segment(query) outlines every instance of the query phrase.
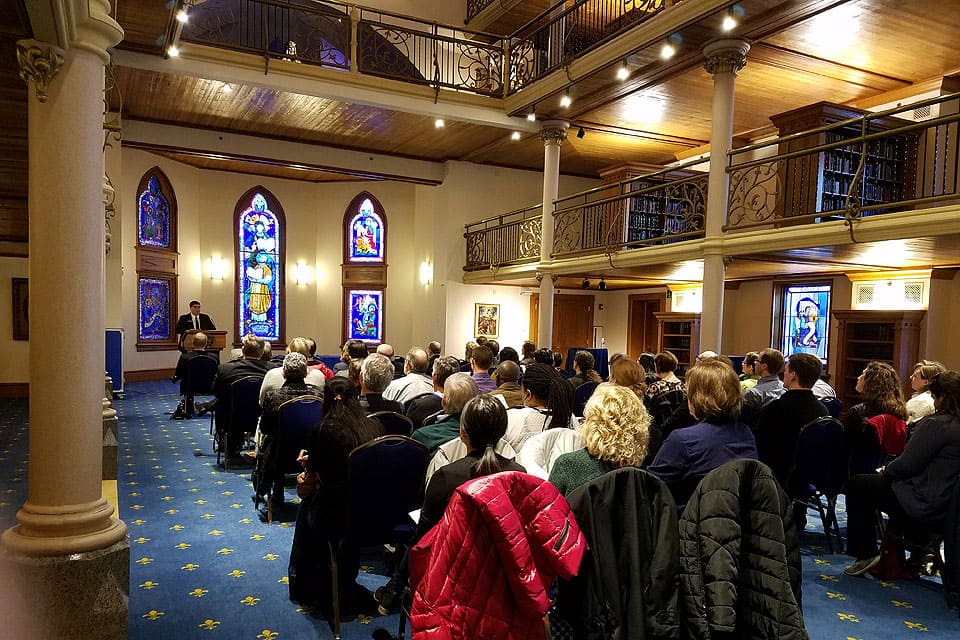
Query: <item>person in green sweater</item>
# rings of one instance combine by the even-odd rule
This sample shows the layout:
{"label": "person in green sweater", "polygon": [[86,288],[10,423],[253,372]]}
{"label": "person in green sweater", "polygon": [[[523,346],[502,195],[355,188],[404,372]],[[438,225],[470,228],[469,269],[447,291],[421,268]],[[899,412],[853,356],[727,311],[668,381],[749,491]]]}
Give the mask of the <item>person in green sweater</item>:
{"label": "person in green sweater", "polygon": [[599,385],[585,407],[584,418],[580,431],[586,443],[586,448],[559,456],[550,471],[549,481],[565,496],[580,486],[610,471],[627,466],[639,466],[646,454],[651,419],[642,402],[630,388],[608,383]]}
{"label": "person in green sweater", "polygon": [[444,383],[444,391],[442,402],[444,413],[433,423],[422,427],[414,431],[411,437],[427,446],[429,458],[433,456],[441,445],[460,436],[460,415],[467,402],[479,394],[478,387],[469,374],[463,373],[456,373],[449,376]]}

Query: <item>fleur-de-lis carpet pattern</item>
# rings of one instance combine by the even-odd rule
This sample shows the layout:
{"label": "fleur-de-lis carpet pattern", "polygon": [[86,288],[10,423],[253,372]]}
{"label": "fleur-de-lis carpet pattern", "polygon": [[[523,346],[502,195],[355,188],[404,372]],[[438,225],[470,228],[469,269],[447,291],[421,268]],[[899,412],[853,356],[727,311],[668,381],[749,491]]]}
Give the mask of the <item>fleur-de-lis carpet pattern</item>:
{"label": "fleur-de-lis carpet pattern", "polygon": [[[172,422],[168,418],[177,401],[176,387],[167,382],[129,383],[124,398],[114,401],[120,420],[120,446],[118,476],[119,515],[129,526],[131,554],[129,617],[129,637],[136,640],[170,637],[269,640],[333,638],[327,620],[290,602],[287,597],[287,566],[293,534],[296,505],[288,505],[271,527],[261,520],[251,503],[250,469],[223,471],[215,466],[207,418]],[[803,606],[806,625],[811,639],[870,640],[894,638],[954,639],[960,637],[958,612],[946,609],[940,583],[934,579],[885,581],[845,576],[842,569],[852,562],[848,556],[828,553],[818,518],[811,511],[803,540]],[[14,525],[16,511],[27,498],[27,408],[24,400],[0,399],[0,528]],[[395,633],[398,622],[396,615],[387,617],[360,616],[343,622],[344,639],[368,639],[379,626]],[[372,590],[386,581],[384,566],[374,558],[364,558],[360,581]],[[287,489],[287,502],[295,502],[295,491]],[[846,521],[840,504],[841,527]]]}

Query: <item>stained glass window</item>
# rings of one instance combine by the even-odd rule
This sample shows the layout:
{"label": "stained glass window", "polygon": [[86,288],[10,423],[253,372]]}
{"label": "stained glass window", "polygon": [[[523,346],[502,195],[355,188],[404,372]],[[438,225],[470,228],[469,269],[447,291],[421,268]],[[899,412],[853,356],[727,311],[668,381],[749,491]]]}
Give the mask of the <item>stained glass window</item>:
{"label": "stained glass window", "polygon": [[786,355],[801,352],[815,354],[826,364],[828,353],[828,321],[830,313],[830,301],[831,289],[830,285],[788,285],[783,287],[780,334],[782,338],[781,351]]}
{"label": "stained glass window", "polygon": [[283,280],[281,254],[282,231],[277,215],[270,208],[266,194],[255,190],[238,217],[238,336],[252,333],[267,340],[279,341],[281,334],[280,301],[281,284]]}
{"label": "stained glass window", "polygon": [[171,210],[167,199],[163,192],[159,179],[156,175],[150,175],[147,180],[146,188],[140,194],[138,200],[138,243],[143,246],[151,246],[165,248],[170,248],[171,234]]}
{"label": "stained glass window", "polygon": [[140,277],[138,290],[139,326],[138,341],[163,341],[168,339],[171,334],[171,284],[169,279],[151,278]]}
{"label": "stained glass window", "polygon": [[359,209],[350,221],[348,228],[349,232],[346,239],[348,244],[347,253],[349,262],[384,262],[384,242],[383,223],[379,215],[375,212],[374,205],[370,198],[366,198],[359,204]]}
{"label": "stained glass window", "polygon": [[359,340],[369,343],[382,343],[383,295],[383,290],[349,290],[347,297],[347,310],[348,338]]}

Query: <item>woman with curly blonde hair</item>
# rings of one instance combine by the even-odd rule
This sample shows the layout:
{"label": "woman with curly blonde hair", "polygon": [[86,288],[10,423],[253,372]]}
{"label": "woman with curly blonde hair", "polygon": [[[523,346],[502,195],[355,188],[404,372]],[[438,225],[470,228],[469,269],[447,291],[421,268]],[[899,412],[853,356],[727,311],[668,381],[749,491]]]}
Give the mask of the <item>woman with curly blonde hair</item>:
{"label": "woman with curly blonde hair", "polygon": [[646,454],[649,433],[650,417],[636,393],[629,388],[604,382],[598,386],[585,407],[583,422],[579,430],[587,446],[583,449],[562,455],[555,461],[548,478],[562,494],[567,495],[578,487],[610,471],[627,466],[639,466]]}

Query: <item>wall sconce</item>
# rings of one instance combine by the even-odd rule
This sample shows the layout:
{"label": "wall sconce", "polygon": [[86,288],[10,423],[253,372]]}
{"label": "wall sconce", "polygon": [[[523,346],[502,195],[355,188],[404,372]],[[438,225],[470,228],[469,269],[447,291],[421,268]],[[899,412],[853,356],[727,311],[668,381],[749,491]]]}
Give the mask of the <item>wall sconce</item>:
{"label": "wall sconce", "polygon": [[216,281],[222,281],[224,278],[226,268],[226,264],[222,257],[218,256],[211,256],[208,268],[210,279]]}
{"label": "wall sconce", "polygon": [[421,285],[426,286],[432,283],[433,276],[433,267],[431,263],[425,260],[426,261],[421,262],[419,269],[419,278]]}
{"label": "wall sconce", "polygon": [[292,269],[292,275],[295,282],[298,286],[304,286],[308,285],[311,279],[311,270],[310,266],[300,260]]}

